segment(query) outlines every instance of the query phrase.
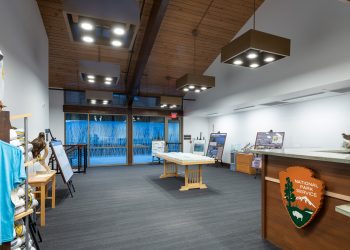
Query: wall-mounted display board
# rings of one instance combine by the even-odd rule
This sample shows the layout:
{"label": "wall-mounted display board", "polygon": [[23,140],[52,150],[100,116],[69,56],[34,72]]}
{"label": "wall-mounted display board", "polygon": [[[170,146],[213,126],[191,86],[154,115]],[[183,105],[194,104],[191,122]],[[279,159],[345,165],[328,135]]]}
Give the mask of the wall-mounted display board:
{"label": "wall-mounted display board", "polygon": [[283,145],[285,134],[285,132],[276,132],[270,131],[268,132],[258,132],[256,137],[255,148],[256,149],[280,149],[284,146]]}
{"label": "wall-mounted display board", "polygon": [[207,152],[207,156],[213,158],[221,162],[224,149],[227,133],[211,133]]}
{"label": "wall-mounted display board", "polygon": [[74,174],[71,166],[66,153],[64,149],[61,141],[57,140],[55,141],[51,141],[50,144],[51,147],[55,157],[62,176],[64,181],[66,184],[69,183],[73,175]]}
{"label": "wall-mounted display board", "polygon": [[199,155],[203,155],[204,157],[205,151],[205,140],[194,140],[193,145],[193,154]]}

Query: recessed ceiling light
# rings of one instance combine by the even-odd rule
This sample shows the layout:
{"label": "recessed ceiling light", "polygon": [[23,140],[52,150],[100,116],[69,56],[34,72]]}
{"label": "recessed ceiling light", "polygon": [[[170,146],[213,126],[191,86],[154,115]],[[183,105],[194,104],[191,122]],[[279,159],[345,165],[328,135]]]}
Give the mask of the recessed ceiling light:
{"label": "recessed ceiling light", "polygon": [[95,83],[95,80],[93,79],[88,79],[88,82],[91,83]]}
{"label": "recessed ceiling light", "polygon": [[194,89],[196,87],[192,85],[191,86],[190,84],[189,89]]}
{"label": "recessed ceiling light", "polygon": [[189,90],[189,88],[184,88],[183,90],[184,92],[188,92]]}
{"label": "recessed ceiling light", "polygon": [[125,34],[125,30],[122,28],[120,27],[116,27],[113,29],[113,33],[117,35],[124,35]]}
{"label": "recessed ceiling light", "polygon": [[92,104],[96,104],[96,100],[95,99],[91,99],[93,100],[90,100],[91,105]]}
{"label": "recessed ceiling light", "polygon": [[109,81],[105,81],[106,86],[107,85],[111,85],[111,82]]}
{"label": "recessed ceiling light", "polygon": [[103,104],[105,105],[108,104],[108,100],[103,100]]}
{"label": "recessed ceiling light", "polygon": [[258,57],[258,54],[255,52],[250,52],[247,54],[247,58],[250,59],[254,59]]}
{"label": "recessed ceiling light", "polygon": [[254,68],[256,68],[260,66],[258,63],[253,63],[249,65],[249,67]]}
{"label": "recessed ceiling light", "polygon": [[89,36],[83,36],[82,39],[84,42],[89,43],[93,43],[94,41],[93,37]]}
{"label": "recessed ceiling light", "polygon": [[112,40],[111,42],[111,46],[112,45],[116,47],[118,47],[122,46],[122,42],[118,40]]}
{"label": "recessed ceiling light", "polygon": [[95,76],[93,75],[87,75],[87,78],[90,79],[95,79]]}
{"label": "recessed ceiling light", "polygon": [[90,31],[94,29],[94,25],[92,23],[88,22],[82,22],[80,25],[80,27],[84,30]]}
{"label": "recessed ceiling light", "polygon": [[275,58],[271,56],[269,56],[263,59],[265,60],[263,61],[267,62],[271,62],[275,60]]}
{"label": "recessed ceiling light", "polygon": [[200,91],[200,89],[196,89],[195,92],[195,93],[199,93]]}
{"label": "recessed ceiling light", "polygon": [[105,80],[108,81],[112,81],[112,78],[110,77],[105,77]]}
{"label": "recessed ceiling light", "polygon": [[233,64],[236,65],[242,65],[243,63],[243,61],[239,59],[235,59],[237,60],[234,60]]}
{"label": "recessed ceiling light", "polygon": [[200,90],[206,90],[208,88],[204,86],[200,88],[202,89]]}

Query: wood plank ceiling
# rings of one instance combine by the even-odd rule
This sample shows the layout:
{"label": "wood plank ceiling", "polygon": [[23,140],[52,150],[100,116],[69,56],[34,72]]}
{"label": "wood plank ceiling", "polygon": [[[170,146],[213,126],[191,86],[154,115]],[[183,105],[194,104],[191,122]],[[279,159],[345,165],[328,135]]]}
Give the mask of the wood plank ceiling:
{"label": "wood plank ceiling", "polygon": [[[63,14],[63,0],[37,0],[49,40],[49,87],[77,90],[85,90],[89,89],[114,91],[120,93],[126,93],[132,81],[138,53],[142,42],[149,17],[154,0],[145,0],[140,22],[138,33],[136,38],[133,52],[123,49],[71,42]],[[184,94],[175,90],[175,80],[185,74],[193,71],[194,40],[191,31],[197,26],[212,0],[170,0],[143,75],[139,94],[145,96],[156,96],[163,95],[180,96]],[[228,43],[252,15],[254,9],[253,0],[214,0],[208,11],[204,17],[198,29],[199,33],[196,40],[196,73],[203,73],[219,54],[222,47]],[[79,79],[79,60],[93,60],[120,64],[121,70],[121,78],[118,85],[113,87],[86,84]],[[263,0],[256,0],[257,8],[262,4]],[[131,63],[129,68],[129,60],[131,56]],[[139,4],[142,6],[143,0]]]}

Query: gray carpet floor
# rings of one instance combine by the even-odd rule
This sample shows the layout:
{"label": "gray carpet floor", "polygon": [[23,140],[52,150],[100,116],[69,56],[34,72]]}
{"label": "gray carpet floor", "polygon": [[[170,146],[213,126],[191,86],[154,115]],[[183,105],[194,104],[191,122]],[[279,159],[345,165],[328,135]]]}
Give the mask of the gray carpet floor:
{"label": "gray carpet floor", "polygon": [[115,167],[103,167],[89,168],[87,174],[78,174],[73,177],[76,191],[73,198],[67,197],[67,191],[58,175],[57,205],[55,209],[47,208],[46,225],[41,231],[44,242],[40,244],[42,250],[57,249],[61,250],[80,249],[88,250],[105,249],[223,249],[277,249],[269,243],[261,239],[260,234],[260,192],[260,180],[244,174],[229,171],[228,169],[205,167],[203,171],[204,181],[209,188],[205,190],[192,190],[185,192],[178,191],[185,179],[179,178],[158,179],[162,171],[162,166],[119,166]]}

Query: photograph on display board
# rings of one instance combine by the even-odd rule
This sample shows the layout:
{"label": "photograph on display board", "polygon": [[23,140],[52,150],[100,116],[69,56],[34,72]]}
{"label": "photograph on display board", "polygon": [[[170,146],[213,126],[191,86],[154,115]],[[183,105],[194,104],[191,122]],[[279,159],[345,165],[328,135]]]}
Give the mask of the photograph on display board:
{"label": "photograph on display board", "polygon": [[217,160],[221,160],[223,155],[224,147],[227,135],[227,133],[211,133],[208,147],[207,154],[208,157],[214,158]]}
{"label": "photograph on display board", "polygon": [[258,132],[256,137],[255,148],[256,149],[281,149],[283,146],[285,134],[285,132],[276,132],[271,131],[267,132]]}

